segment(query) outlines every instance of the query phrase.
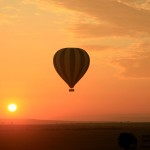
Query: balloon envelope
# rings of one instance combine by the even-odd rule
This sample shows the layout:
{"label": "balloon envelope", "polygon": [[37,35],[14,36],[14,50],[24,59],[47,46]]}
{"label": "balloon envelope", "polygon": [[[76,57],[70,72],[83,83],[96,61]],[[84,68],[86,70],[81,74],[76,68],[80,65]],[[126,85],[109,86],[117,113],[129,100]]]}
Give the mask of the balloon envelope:
{"label": "balloon envelope", "polygon": [[55,54],[53,59],[53,63],[55,68],[57,72],[64,81],[68,84],[71,89],[68,91],[74,91],[73,87],[74,87],[77,82],[81,79],[86,72],[89,66],[90,60],[88,53],[84,50],[80,48],[65,48],[58,50]]}

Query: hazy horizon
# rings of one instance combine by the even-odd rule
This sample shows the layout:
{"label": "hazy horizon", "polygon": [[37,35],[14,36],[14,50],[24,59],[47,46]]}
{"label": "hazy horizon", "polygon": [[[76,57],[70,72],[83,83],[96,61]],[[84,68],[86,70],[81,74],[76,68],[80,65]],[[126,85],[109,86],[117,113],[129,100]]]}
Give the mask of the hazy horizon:
{"label": "hazy horizon", "polygon": [[[29,118],[20,118],[16,117],[0,118],[0,122],[2,120],[12,120],[10,121],[17,120],[24,120],[29,121],[27,120],[32,121],[32,120],[35,121],[54,121],[58,122],[56,121],[64,122],[62,121],[71,122],[150,122],[150,114],[107,114],[99,116],[99,118],[92,117],[94,118],[92,119],[67,119],[69,120],[65,119],[45,119],[33,118],[27,117]],[[85,115],[84,118],[86,118]]]}

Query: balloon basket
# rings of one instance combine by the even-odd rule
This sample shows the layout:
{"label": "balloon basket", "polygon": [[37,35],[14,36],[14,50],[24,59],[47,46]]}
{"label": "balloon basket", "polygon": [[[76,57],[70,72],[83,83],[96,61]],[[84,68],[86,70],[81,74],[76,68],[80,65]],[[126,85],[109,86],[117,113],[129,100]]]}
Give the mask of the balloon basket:
{"label": "balloon basket", "polygon": [[74,89],[69,89],[69,92],[74,92]]}

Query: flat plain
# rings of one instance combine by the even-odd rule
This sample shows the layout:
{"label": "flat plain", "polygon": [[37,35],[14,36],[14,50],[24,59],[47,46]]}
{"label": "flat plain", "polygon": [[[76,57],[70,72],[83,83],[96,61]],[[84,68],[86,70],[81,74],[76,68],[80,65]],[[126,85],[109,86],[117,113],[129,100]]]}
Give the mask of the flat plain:
{"label": "flat plain", "polygon": [[0,125],[0,150],[122,150],[118,144],[118,138],[121,133],[126,132],[134,134],[138,141],[137,146],[137,150],[150,150],[150,123],[137,123],[127,122],[125,123],[122,122],[118,123],[65,123],[38,125],[14,125],[16,124],[8,125]]}

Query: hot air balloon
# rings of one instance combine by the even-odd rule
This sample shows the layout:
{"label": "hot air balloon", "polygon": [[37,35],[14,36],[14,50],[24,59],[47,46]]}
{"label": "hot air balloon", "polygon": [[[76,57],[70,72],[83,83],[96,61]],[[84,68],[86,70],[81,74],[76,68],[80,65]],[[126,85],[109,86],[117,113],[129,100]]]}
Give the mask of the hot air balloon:
{"label": "hot air balloon", "polygon": [[81,79],[86,72],[88,68],[90,63],[90,59],[88,53],[84,50],[80,48],[63,48],[59,50],[55,53],[53,60],[53,63],[55,68],[57,72],[60,76],[68,85],[70,87],[69,92],[74,91],[74,87],[77,82]]}

